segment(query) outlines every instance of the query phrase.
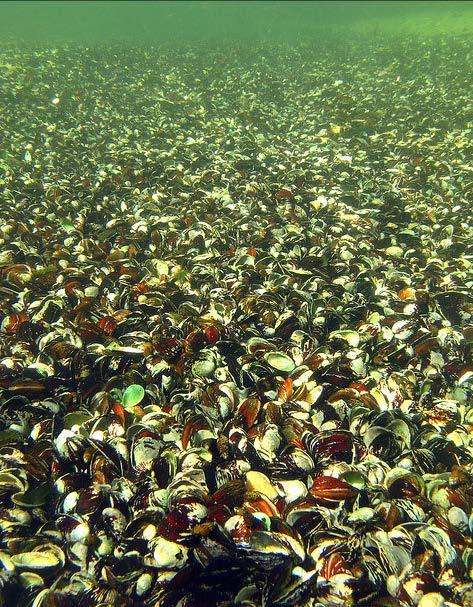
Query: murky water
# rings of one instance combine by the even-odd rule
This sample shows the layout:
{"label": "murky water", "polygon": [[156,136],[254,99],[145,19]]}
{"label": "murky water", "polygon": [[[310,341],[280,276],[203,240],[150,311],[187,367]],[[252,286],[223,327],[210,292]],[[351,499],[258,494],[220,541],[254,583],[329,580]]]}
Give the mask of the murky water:
{"label": "murky water", "polygon": [[2,2],[0,10],[0,603],[8,607],[341,607],[473,607],[473,388],[473,198],[472,3],[419,2],[33,2]]}
{"label": "murky water", "polygon": [[284,41],[291,43],[333,33],[344,39],[357,31],[368,34],[403,33],[417,33],[422,36],[443,33],[472,33],[471,3],[467,2],[399,2],[395,1],[283,2],[240,2],[231,0],[224,2],[201,1],[191,2],[145,2],[82,1],[70,2],[45,0],[18,2],[9,0],[2,3],[0,29],[1,37],[21,44],[59,42],[87,44],[126,40],[134,44],[158,44],[191,41],[196,42],[234,40],[278,42]]}

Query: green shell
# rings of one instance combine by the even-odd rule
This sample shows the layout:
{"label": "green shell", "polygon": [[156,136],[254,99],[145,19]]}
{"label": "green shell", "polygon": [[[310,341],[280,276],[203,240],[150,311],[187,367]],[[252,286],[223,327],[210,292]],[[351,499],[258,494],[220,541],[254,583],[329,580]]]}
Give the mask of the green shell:
{"label": "green shell", "polygon": [[296,366],[293,360],[288,356],[280,352],[275,351],[267,353],[263,356],[270,366],[279,371],[287,373],[291,373],[295,368]]}
{"label": "green shell", "polygon": [[122,398],[122,403],[125,408],[131,408],[139,404],[143,400],[145,393],[145,391],[143,387],[137,384],[133,384],[128,386],[124,392]]}

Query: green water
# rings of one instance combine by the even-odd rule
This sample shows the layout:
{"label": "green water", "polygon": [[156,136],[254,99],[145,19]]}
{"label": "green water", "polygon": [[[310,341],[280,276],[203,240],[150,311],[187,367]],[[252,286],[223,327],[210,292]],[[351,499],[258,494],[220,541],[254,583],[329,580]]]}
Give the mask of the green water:
{"label": "green water", "polygon": [[279,42],[294,42],[323,37],[332,34],[342,38],[357,33],[366,35],[406,33],[428,36],[446,33],[469,34],[473,29],[473,3],[467,2],[395,1],[282,2],[278,1],[258,2],[218,1],[146,2],[138,1],[125,1],[32,1],[5,1],[0,4],[0,40],[25,44],[69,43],[84,44],[97,44],[113,41],[125,41],[135,44],[181,43],[185,41],[233,40]]}

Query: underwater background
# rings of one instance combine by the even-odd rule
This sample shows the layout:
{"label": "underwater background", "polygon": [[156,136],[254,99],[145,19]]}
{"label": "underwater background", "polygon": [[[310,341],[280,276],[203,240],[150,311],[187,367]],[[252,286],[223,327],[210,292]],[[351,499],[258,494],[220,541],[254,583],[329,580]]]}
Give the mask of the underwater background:
{"label": "underwater background", "polygon": [[87,44],[125,40],[133,44],[149,44],[185,42],[239,40],[293,43],[329,34],[342,37],[360,33],[364,35],[414,34],[429,36],[441,33],[472,34],[472,7],[469,1],[341,1],[303,2],[264,1],[240,2],[231,0],[223,2],[205,1],[162,2],[97,0],[93,1],[18,1],[6,0],[1,7],[0,36],[5,40],[27,44],[46,42],[65,42]]}

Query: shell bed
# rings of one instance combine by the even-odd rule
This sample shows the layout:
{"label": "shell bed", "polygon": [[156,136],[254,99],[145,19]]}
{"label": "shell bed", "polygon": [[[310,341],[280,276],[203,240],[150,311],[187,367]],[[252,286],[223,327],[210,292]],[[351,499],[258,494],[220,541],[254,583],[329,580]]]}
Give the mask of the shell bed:
{"label": "shell bed", "polygon": [[0,606],[13,607],[473,607],[473,265],[471,43],[467,37],[418,41],[405,37],[378,41],[316,42],[298,47],[242,48],[231,54],[225,47],[4,49],[0,52],[2,145],[0,159]]}

